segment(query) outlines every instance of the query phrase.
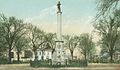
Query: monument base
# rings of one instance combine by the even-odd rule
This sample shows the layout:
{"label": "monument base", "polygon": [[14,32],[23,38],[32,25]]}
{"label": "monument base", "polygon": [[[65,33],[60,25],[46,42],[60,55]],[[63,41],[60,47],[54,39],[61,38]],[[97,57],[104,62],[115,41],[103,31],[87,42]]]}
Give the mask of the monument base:
{"label": "monument base", "polygon": [[65,52],[64,45],[64,41],[56,41],[56,45],[55,50],[53,54],[52,63],[54,65],[65,65],[66,63]]}

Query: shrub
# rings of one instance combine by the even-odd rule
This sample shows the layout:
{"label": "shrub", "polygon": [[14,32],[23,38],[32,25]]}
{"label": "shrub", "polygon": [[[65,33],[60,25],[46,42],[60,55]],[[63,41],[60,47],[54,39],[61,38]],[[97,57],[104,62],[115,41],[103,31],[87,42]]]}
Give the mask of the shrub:
{"label": "shrub", "polygon": [[8,64],[9,63],[8,59],[4,58],[0,58],[0,64]]}

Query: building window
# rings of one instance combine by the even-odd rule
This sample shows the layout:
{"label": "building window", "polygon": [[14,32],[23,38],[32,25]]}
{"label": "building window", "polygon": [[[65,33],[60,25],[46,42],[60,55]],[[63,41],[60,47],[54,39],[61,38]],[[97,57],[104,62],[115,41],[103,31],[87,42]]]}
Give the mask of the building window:
{"label": "building window", "polygon": [[14,52],[11,52],[11,58],[14,58]]}

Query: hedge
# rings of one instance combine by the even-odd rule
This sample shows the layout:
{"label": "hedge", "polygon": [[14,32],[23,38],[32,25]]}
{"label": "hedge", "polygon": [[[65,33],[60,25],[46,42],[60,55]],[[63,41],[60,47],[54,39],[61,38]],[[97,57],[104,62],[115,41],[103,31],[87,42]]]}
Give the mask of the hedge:
{"label": "hedge", "polygon": [[67,64],[65,65],[52,65],[52,61],[30,61],[30,66],[33,67],[50,67],[54,68],[59,67],[87,67],[88,65],[88,64],[87,60],[69,60]]}

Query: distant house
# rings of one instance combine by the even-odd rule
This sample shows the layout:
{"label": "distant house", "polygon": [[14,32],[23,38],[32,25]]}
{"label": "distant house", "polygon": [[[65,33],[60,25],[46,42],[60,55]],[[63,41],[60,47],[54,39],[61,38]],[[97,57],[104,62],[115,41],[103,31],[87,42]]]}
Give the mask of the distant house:
{"label": "distant house", "polygon": [[[37,54],[38,60],[45,60],[52,59],[52,48],[51,48],[49,43],[44,44],[43,45],[42,44],[43,48],[39,48],[37,51]],[[20,57],[20,61],[28,61],[36,59],[35,58],[35,56],[32,50],[30,49],[26,49],[22,51],[21,50]],[[14,48],[11,52],[12,61],[17,61],[17,52]],[[6,56],[8,59],[8,53],[7,51],[6,54],[3,55]],[[2,55],[1,52],[0,54]]]}
{"label": "distant house", "polygon": [[45,60],[52,59],[52,49],[48,43],[44,46],[47,46],[43,49],[38,49],[37,52],[38,60]]}
{"label": "distant house", "polygon": [[[32,58],[33,54],[32,51],[29,49],[25,49],[27,50],[21,51],[20,56],[20,61],[30,61],[33,57]],[[13,60],[17,60],[17,51],[13,50],[11,53],[12,59]]]}

